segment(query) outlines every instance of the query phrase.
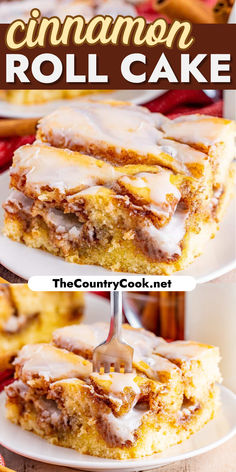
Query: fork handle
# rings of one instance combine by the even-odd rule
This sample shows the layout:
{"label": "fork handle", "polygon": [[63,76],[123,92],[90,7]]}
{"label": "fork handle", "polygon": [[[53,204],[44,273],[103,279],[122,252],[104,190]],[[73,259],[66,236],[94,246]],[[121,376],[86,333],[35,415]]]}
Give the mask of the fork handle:
{"label": "fork handle", "polygon": [[110,294],[111,317],[110,322],[110,328],[108,337],[108,341],[112,338],[117,337],[115,338],[119,339],[121,335],[122,319],[122,292],[114,291],[113,290]]}

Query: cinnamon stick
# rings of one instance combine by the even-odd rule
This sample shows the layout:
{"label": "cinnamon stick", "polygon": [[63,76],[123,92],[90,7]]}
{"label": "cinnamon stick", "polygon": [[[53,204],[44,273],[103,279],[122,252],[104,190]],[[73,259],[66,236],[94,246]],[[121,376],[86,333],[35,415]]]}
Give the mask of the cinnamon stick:
{"label": "cinnamon stick", "polygon": [[142,325],[147,329],[155,333],[156,334],[158,334],[159,320],[159,292],[149,292],[148,297],[148,299],[143,310],[142,317],[141,316],[142,321]]}
{"label": "cinnamon stick", "polygon": [[170,292],[160,292],[160,335],[165,338],[169,338],[169,327],[170,323],[169,316],[169,310]]}
{"label": "cinnamon stick", "polygon": [[178,293],[174,292],[169,292],[170,297],[169,298],[169,318],[168,337],[172,340],[176,340],[177,338],[177,313],[176,315],[177,309],[177,299]]}
{"label": "cinnamon stick", "polygon": [[234,3],[234,0],[218,0],[213,10],[214,18],[216,23],[227,23]]}
{"label": "cinnamon stick", "polygon": [[178,292],[177,305],[177,313],[178,327],[177,331],[178,331],[177,335],[177,339],[182,340],[184,339],[184,333],[185,313],[185,292]]}
{"label": "cinnamon stick", "polygon": [[185,20],[189,21],[193,23],[215,23],[215,20],[213,12],[211,8],[203,3],[203,1],[199,0],[153,0],[153,7],[158,13],[168,17],[172,20]]}
{"label": "cinnamon stick", "polygon": [[26,119],[6,119],[0,120],[0,137],[4,137],[21,136],[33,134],[35,133],[37,123],[38,123],[39,118],[28,118]]}
{"label": "cinnamon stick", "polygon": [[171,340],[184,339],[184,328],[185,306],[185,292],[149,292],[147,299],[144,306],[141,310],[141,321],[144,328],[149,330],[162,337]]}

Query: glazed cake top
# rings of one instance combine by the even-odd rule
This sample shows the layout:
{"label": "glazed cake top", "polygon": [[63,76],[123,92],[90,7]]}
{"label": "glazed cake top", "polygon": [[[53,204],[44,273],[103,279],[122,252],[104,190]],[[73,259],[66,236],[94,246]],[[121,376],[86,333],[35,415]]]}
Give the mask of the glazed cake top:
{"label": "glazed cake top", "polygon": [[[122,324],[122,340],[133,347],[134,351],[133,366],[138,371],[144,373],[147,377],[156,381],[160,381],[160,376],[164,373],[169,378],[177,377],[177,382],[179,379],[180,371],[172,362],[160,356],[153,353],[158,346],[167,343],[164,339],[156,336],[152,333],[144,329],[131,328],[128,324]],[[57,329],[53,334],[53,342],[57,347],[67,349],[72,352],[77,353],[89,359],[92,359],[92,354],[95,347],[106,340],[109,330],[109,324],[100,322],[90,325],[85,325],[81,324]]]}
{"label": "glazed cake top", "polygon": [[[92,372],[90,362],[77,355],[49,344],[34,345],[24,346],[15,362],[17,380],[6,389],[8,400],[27,407],[27,402],[35,402],[37,414],[36,422],[41,419],[54,426],[60,412],[66,421],[59,424],[59,431],[65,434],[65,424],[73,432],[71,428],[72,423],[67,422],[68,414],[72,421],[78,418],[83,425],[83,414],[87,425],[90,420],[98,425],[98,429],[109,446],[129,446],[137,442],[137,431],[140,426],[149,428],[153,424],[152,432],[156,430],[156,425],[162,426],[163,418],[166,432],[166,419],[170,419],[170,426],[177,419],[180,423],[178,429],[184,421],[184,417],[188,421],[194,411],[199,409],[204,398],[195,397],[191,394],[189,403],[184,398],[186,387],[189,383],[197,390],[198,372],[194,372],[194,378],[185,375],[185,371],[166,359],[153,354],[153,350],[170,345],[162,339],[143,329],[135,329],[124,324],[122,331],[124,339],[132,344],[139,360],[134,363],[134,372],[126,374],[116,372],[103,374]],[[63,338],[69,348],[83,348],[85,356],[94,347],[94,343],[103,341],[108,331],[108,323],[96,323],[92,325],[83,325],[60,329],[54,333],[54,339],[60,344]],[[208,396],[212,391],[215,378],[207,373],[211,365],[206,365],[203,380]],[[173,367],[168,376],[168,370],[161,372],[158,366],[159,361]],[[145,438],[145,429],[141,429],[140,433]],[[156,376],[151,377],[154,371]],[[37,381],[42,379],[41,384]]]}
{"label": "glazed cake top", "polygon": [[19,353],[18,357],[15,359],[14,363],[22,379],[26,381],[36,377],[41,377],[45,379],[45,381],[55,381],[62,378],[87,378],[92,372],[92,366],[90,362],[79,356],[65,350],[56,348],[56,347],[49,344],[30,344],[24,346]]}
{"label": "glazed cake top", "polygon": [[209,355],[214,355],[219,361],[219,350],[217,347],[196,342],[192,341],[176,341],[163,345],[157,346],[154,351],[170,360],[175,360],[173,359],[179,360],[182,362],[194,360],[200,360]]}
{"label": "glazed cake top", "polygon": [[41,133],[45,134],[50,130],[57,135],[59,140],[61,135],[70,141],[72,136],[81,145],[89,139],[100,141],[109,144],[122,147],[127,146],[131,149],[138,149],[142,152],[147,153],[149,148],[151,151],[153,145],[157,152],[161,152],[155,146],[158,139],[162,137],[162,132],[158,129],[158,125],[165,119],[161,114],[151,113],[145,108],[123,102],[113,102],[85,100],[81,100],[79,104],[75,107],[59,109],[47,116],[41,119],[38,126],[39,131],[38,136],[40,139]]}
{"label": "glazed cake top", "polygon": [[98,383],[98,385],[105,389],[109,392],[113,394],[121,393],[127,388],[132,389],[136,394],[140,394],[140,389],[136,381],[137,375],[136,373],[119,373],[116,372],[112,373],[104,373],[106,374],[95,373],[91,374],[90,378],[94,381]]}
{"label": "glazed cake top", "polygon": [[[214,370],[213,366],[217,366],[220,359],[219,354],[219,349],[213,346],[191,341],[176,341],[168,343],[162,338],[158,337],[143,329],[135,329],[124,323],[122,327],[122,336],[123,340],[134,348],[134,355],[133,364],[135,368],[142,372],[150,378],[158,380],[161,374],[165,372],[174,374],[178,369],[175,365],[180,365],[187,361],[190,367],[192,362],[196,361],[209,363],[209,367]],[[87,358],[91,359],[94,348],[101,343],[105,341],[109,331],[109,325],[106,323],[96,323],[92,325],[87,325],[81,324],[57,329],[53,335],[53,342],[57,347],[66,349],[79,354]]]}
{"label": "glazed cake top", "polygon": [[[87,358],[91,359],[94,348],[107,337],[109,326],[105,323],[96,323],[92,325],[77,325],[56,330],[53,337],[53,344],[41,344],[24,346],[15,360],[16,378],[32,389],[39,388],[45,391],[59,387],[73,389],[74,384],[83,389],[85,396],[89,395],[92,401],[98,397],[99,401],[103,400],[117,417],[124,415],[133,410],[138,401],[144,402],[145,410],[164,408],[175,410],[180,408],[184,395],[195,402],[203,400],[205,395],[216,381],[220,381],[220,375],[218,365],[220,356],[206,356],[203,364],[202,351],[211,352],[218,348],[197,343],[181,341],[181,346],[186,346],[182,353],[183,359],[187,358],[184,353],[188,349],[192,354],[192,359],[188,359],[190,366],[193,361],[198,360],[192,372],[183,364],[175,361],[174,356],[179,356],[178,343],[167,343],[162,339],[143,329],[132,328],[128,325],[123,325],[122,333],[124,340],[134,348],[133,372],[128,374],[118,373],[93,373],[92,364]],[[195,351],[198,344],[199,344],[200,354],[198,358]],[[168,350],[174,353],[170,359]],[[60,399],[63,390],[59,390]]]}
{"label": "glazed cake top", "polygon": [[167,121],[162,124],[162,129],[166,137],[169,137],[183,143],[199,145],[207,148],[217,143],[225,141],[229,135],[235,135],[235,124],[233,121],[211,116],[196,114],[191,115],[184,115],[172,120]]}
{"label": "glazed cake top", "polygon": [[25,175],[25,188],[33,191],[39,195],[41,192],[41,187],[48,185],[51,189],[56,189],[63,194],[67,192],[75,192],[81,190],[86,187],[94,185],[98,182],[104,183],[112,181],[122,175],[112,165],[88,156],[66,150],[57,149],[43,145],[36,144],[23,146],[15,152],[14,157],[13,165],[11,169],[11,175]]}
{"label": "glazed cake top", "polygon": [[109,159],[117,160],[117,155],[125,151],[129,152],[129,160],[135,159],[135,155],[144,157],[152,163],[163,163],[177,171],[191,175],[192,171],[188,167],[189,163],[197,163],[205,167],[206,154],[186,145],[178,146],[166,137],[163,130],[172,121],[159,113],[151,113],[147,108],[124,102],[116,102],[85,100],[80,100],[79,104],[75,107],[59,109],[39,121],[37,138],[56,146],[74,149],[78,147],[92,153],[96,151],[99,155]]}
{"label": "glazed cake top", "polygon": [[[86,325],[82,324],[69,326],[57,329],[53,334],[53,340],[54,344],[74,352],[79,352],[83,355],[87,354],[87,356],[91,358],[94,348],[106,340],[109,330],[109,324],[97,322],[91,325]],[[133,329],[128,325],[124,324],[122,328],[122,337],[125,342],[133,347],[135,352],[134,356],[138,359],[147,357],[159,344],[165,343],[164,339],[157,337],[151,333],[143,329]]]}

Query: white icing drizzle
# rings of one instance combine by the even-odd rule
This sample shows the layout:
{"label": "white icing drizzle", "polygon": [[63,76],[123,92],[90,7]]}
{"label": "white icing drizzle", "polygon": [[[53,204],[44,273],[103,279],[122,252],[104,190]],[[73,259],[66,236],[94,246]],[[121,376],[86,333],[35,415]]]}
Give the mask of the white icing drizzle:
{"label": "white icing drizzle", "polygon": [[179,421],[186,419],[186,417],[190,417],[196,410],[199,406],[199,403],[194,403],[196,404],[190,405],[187,407],[182,406],[182,407],[178,412],[178,417]]}
{"label": "white icing drizzle", "polygon": [[[148,204],[150,205],[145,205],[145,208],[150,211],[155,215],[159,217],[169,217],[170,215],[171,209],[169,208],[165,210],[163,209],[158,205]],[[174,206],[174,208],[173,211],[175,208]]]}
{"label": "white icing drizzle", "polygon": [[[161,138],[158,143],[161,147],[162,151],[170,155],[174,158],[180,163],[186,164],[189,163],[203,163],[207,159],[207,155],[203,152],[197,150],[191,147],[187,144],[180,143],[166,138]],[[185,165],[184,168],[187,174],[191,174],[190,173]]]}
{"label": "white icing drizzle", "polygon": [[22,378],[28,379],[36,375],[43,378],[47,381],[57,380],[65,378],[70,378],[75,377],[83,379],[88,377],[92,371],[92,366],[90,362],[86,361],[82,358],[66,351],[57,348],[48,344],[30,344],[23,347],[19,353],[18,357],[14,361],[14,365],[18,365],[22,366]]}
{"label": "white icing drizzle", "polygon": [[69,326],[55,330],[53,334],[53,341],[57,346],[65,348],[72,351],[75,350],[83,351],[83,352],[87,350],[92,351],[96,346],[104,341],[108,335],[109,327],[106,323],[99,323],[99,322],[92,325],[88,325],[82,324]]}
{"label": "white icing drizzle", "polygon": [[98,183],[106,183],[111,182],[121,175],[112,165],[99,161],[93,157],[82,155],[78,153],[73,153],[68,150],[63,150],[41,145],[27,145],[18,149],[14,155],[13,167],[11,169],[11,175],[24,173],[26,180],[25,186],[31,188],[40,196],[42,186],[49,186],[50,188],[57,189],[63,194],[69,191],[73,191],[77,192],[85,187],[95,185]]}
{"label": "white icing drizzle", "polygon": [[56,233],[60,234],[63,233],[68,233],[69,239],[78,239],[81,233],[83,225],[79,223],[77,218],[75,215],[65,214],[61,211],[54,208],[50,208],[44,212],[44,219],[47,224],[52,226],[56,228]]}
{"label": "white icing drizzle", "polygon": [[182,361],[186,361],[191,360],[195,358],[199,358],[203,355],[210,352],[213,349],[218,349],[213,346],[203,344],[192,341],[176,341],[171,343],[166,343],[165,345],[161,345],[156,348],[157,353],[164,356],[168,359],[178,359]]}
{"label": "white icing drizzle", "polygon": [[126,343],[131,345],[134,349],[134,358],[143,358],[151,354],[154,348],[160,343],[165,342],[162,338],[156,336],[152,336],[151,333],[143,329],[135,330],[127,328],[123,328],[122,333],[123,338]]}
{"label": "white icing drizzle", "polygon": [[150,198],[151,202],[157,205],[168,204],[167,200],[167,196],[170,195],[174,197],[177,203],[181,197],[181,193],[175,185],[171,183],[171,173],[167,171],[165,171],[158,173],[154,173],[142,172],[137,174],[133,177],[124,176],[120,178],[120,181],[128,184],[134,187],[141,188],[147,188],[150,192]]}
{"label": "white icing drizzle", "polygon": [[107,415],[103,415],[103,419],[107,424],[110,430],[110,435],[118,439],[119,443],[124,444],[128,441],[134,442],[134,435],[135,431],[139,428],[142,422],[143,417],[146,412],[138,409],[139,408],[132,408],[127,414],[120,416],[116,417],[111,413]]}
{"label": "white icing drizzle", "polygon": [[140,393],[140,389],[136,382],[134,380],[137,375],[136,373],[119,373],[114,372],[114,373],[101,374],[97,373],[93,373],[90,377],[99,383],[102,381],[106,382],[106,388],[113,394],[115,394],[123,392],[126,387],[131,388],[137,395]]}
{"label": "white icing drizzle", "polygon": [[74,377],[70,377],[72,378],[68,378],[57,380],[56,381],[51,383],[51,387],[52,389],[55,385],[55,387],[61,384],[71,384],[72,380],[74,382],[78,381],[79,382],[78,378]]}
{"label": "white icing drizzle", "polygon": [[60,109],[42,119],[39,125],[39,129],[43,135],[48,136],[48,129],[58,141],[63,137],[66,146],[71,143],[86,146],[92,142],[104,149],[110,146],[114,146],[119,153],[122,149],[133,150],[144,156],[148,153],[156,155],[160,153],[160,149],[156,143],[164,134],[156,128],[156,116],[151,113],[145,108],[118,102],[115,106],[102,102],[81,100],[75,107]]}
{"label": "white icing drizzle", "polygon": [[[171,183],[171,173],[168,171],[164,171],[154,174],[146,172],[138,173],[133,176],[124,175],[111,165],[88,156],[82,156],[78,153],[73,153],[70,151],[59,150],[45,146],[33,145],[35,146],[26,146],[15,152],[14,163],[11,173],[14,174],[22,173],[26,175],[26,182],[25,186],[26,190],[35,192],[39,199],[44,201],[44,194],[40,195],[40,189],[44,186],[48,186],[52,189],[57,190],[64,195],[69,192],[73,194],[66,196],[69,202],[83,197],[87,195],[95,195],[102,189],[102,185],[95,185],[103,183],[107,187],[112,187],[117,180],[124,184],[130,184],[134,189],[143,187],[149,190],[150,205],[146,208],[155,214],[167,215],[174,211],[176,205],[181,198],[181,194],[177,187]],[[168,202],[167,197],[168,195],[176,201]]]}
{"label": "white icing drizzle", "polygon": [[[90,325],[80,324],[57,329],[53,334],[53,342],[58,346],[72,351],[75,350],[83,352],[87,351],[92,352],[95,347],[106,339],[109,331],[109,327],[107,323],[98,323],[100,322]],[[148,356],[158,344],[166,342],[161,338],[157,337],[147,331],[142,329],[138,330],[134,330],[124,326],[122,328],[122,337],[125,342],[134,348],[134,355],[136,355],[138,359]]]}
{"label": "white icing drizzle", "polygon": [[[135,354],[134,359],[135,366],[138,370],[144,373],[148,377],[155,380],[160,381],[160,373],[167,372],[170,374],[178,372],[181,373],[178,367],[167,359],[155,354],[149,353],[148,357],[142,357]],[[163,344],[167,344],[164,341]]]}
{"label": "white icing drizzle", "polygon": [[207,147],[212,145],[223,140],[228,132],[228,128],[229,123],[221,119],[209,116],[195,114],[195,115],[182,116],[170,121],[163,124],[162,128],[166,136],[176,139],[185,143],[192,144],[202,144]]}
{"label": "white icing drizzle", "polygon": [[55,401],[50,399],[51,400],[41,397],[40,397],[35,400],[35,405],[40,415],[40,419],[49,424],[51,424],[57,427],[59,427],[63,424],[66,426],[67,417],[58,407]]}
{"label": "white icing drizzle", "polygon": [[15,189],[12,189],[10,193],[8,198],[4,205],[4,207],[9,213],[13,213],[16,211],[12,207],[11,203],[19,210],[24,210],[24,213],[29,214],[31,214],[31,210],[34,202],[33,200],[27,197],[21,192]]}
{"label": "white icing drizzle", "polygon": [[5,388],[6,393],[9,398],[13,397],[17,394],[18,395],[22,398],[25,399],[25,397],[27,394],[29,389],[28,385],[21,380],[15,380],[14,382]]}
{"label": "white icing drizzle", "polygon": [[[54,141],[65,142],[65,146],[76,145],[87,147],[93,143],[104,152],[112,146],[118,154],[123,150],[135,152],[141,156],[153,155],[157,157],[163,152],[170,156],[170,163],[174,169],[189,174],[191,174],[186,164],[195,162],[204,164],[207,155],[183,144],[199,144],[209,145],[222,140],[223,135],[228,132],[228,127],[223,120],[198,115],[171,120],[160,114],[150,113],[146,108],[120,102],[113,104],[101,102],[81,100],[79,106],[58,110],[41,120],[39,128],[45,138],[50,140],[50,134],[54,136]],[[181,142],[171,141],[169,137]]]}
{"label": "white icing drizzle", "polygon": [[186,231],[185,227],[185,223],[188,213],[183,211],[177,210],[167,224],[158,230],[154,225],[146,225],[145,229],[153,245],[157,247],[155,248],[164,254],[169,256],[173,256],[174,254],[181,255],[181,250],[180,243],[184,236]]}
{"label": "white icing drizzle", "polygon": [[156,128],[160,130],[162,130],[163,125],[171,121],[169,118],[164,115],[160,113],[156,113],[152,112],[152,117],[155,123]]}

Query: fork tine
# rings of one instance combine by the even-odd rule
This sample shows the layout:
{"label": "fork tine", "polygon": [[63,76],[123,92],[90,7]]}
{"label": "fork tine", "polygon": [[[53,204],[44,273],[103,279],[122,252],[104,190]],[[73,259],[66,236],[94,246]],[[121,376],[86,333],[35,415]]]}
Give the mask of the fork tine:
{"label": "fork tine", "polygon": [[121,336],[122,312],[122,294],[119,292],[111,292],[111,315],[110,328],[107,340],[95,348],[93,355],[93,369],[97,372],[102,373],[102,371],[106,373],[115,372],[132,372],[133,348],[122,341]]}
{"label": "fork tine", "polygon": [[104,373],[109,373],[110,371],[110,363],[109,362],[105,362],[103,363],[104,367]]}
{"label": "fork tine", "polygon": [[102,366],[100,361],[96,360],[94,364],[93,370],[97,372],[100,372],[101,366]]}
{"label": "fork tine", "polygon": [[116,372],[120,372],[120,362],[121,361],[117,360],[114,365],[115,369]]}
{"label": "fork tine", "polygon": [[126,362],[125,365],[125,373],[131,373],[133,369],[132,368],[132,363],[128,362]]}

